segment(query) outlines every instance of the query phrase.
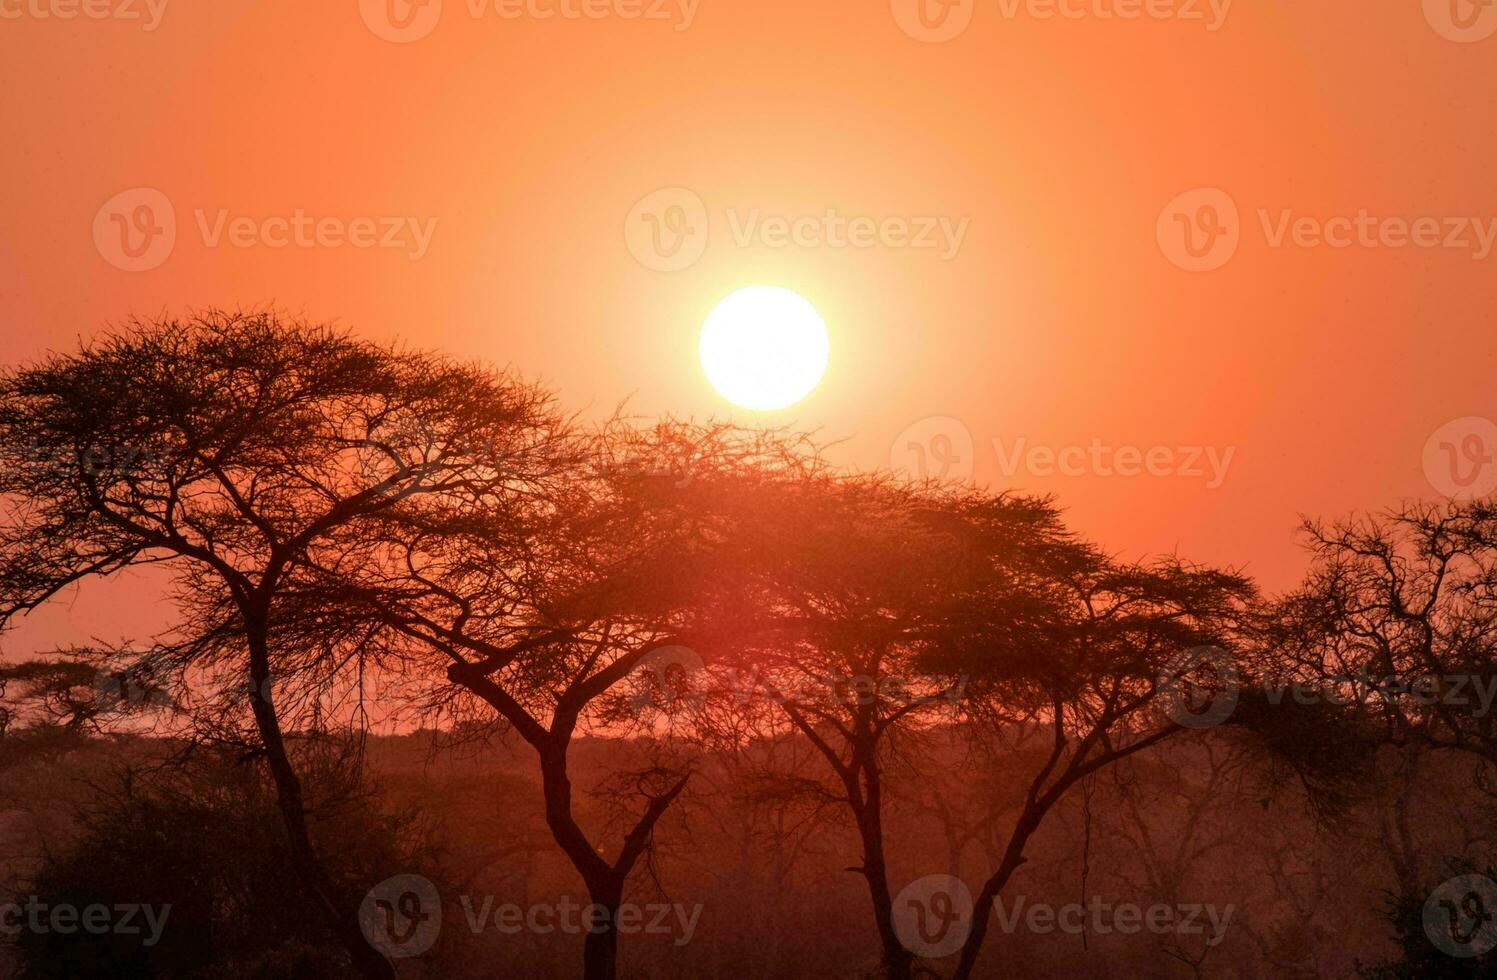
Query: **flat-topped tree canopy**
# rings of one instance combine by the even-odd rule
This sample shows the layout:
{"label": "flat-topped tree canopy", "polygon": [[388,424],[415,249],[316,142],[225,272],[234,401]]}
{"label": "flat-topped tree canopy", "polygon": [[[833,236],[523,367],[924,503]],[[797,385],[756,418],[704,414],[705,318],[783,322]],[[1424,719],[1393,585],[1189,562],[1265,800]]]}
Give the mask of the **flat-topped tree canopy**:
{"label": "flat-topped tree canopy", "polygon": [[170,565],[179,612],[168,647],[151,651],[153,675],[218,662],[239,676],[277,792],[294,860],[332,929],[363,975],[393,977],[389,963],[363,939],[348,883],[333,880],[324,869],[310,839],[301,785],[283,735],[285,708],[276,706],[271,680],[318,667],[319,648],[270,645],[278,603],[294,568],[316,562],[341,527],[392,511],[406,501],[481,487],[498,496],[519,492],[554,469],[551,459],[568,441],[547,393],[504,372],[355,338],[340,329],[262,313],[214,313],[133,324],[102,339],[0,376],[0,628],[72,584],[146,563]]}
{"label": "flat-topped tree canopy", "polygon": [[477,482],[508,484],[544,471],[543,449],[560,441],[563,429],[545,392],[501,372],[353,338],[339,329],[261,314],[213,314],[136,324],[94,343],[0,377],[0,493],[6,500],[0,539],[5,615],[33,607],[70,581],[168,555],[194,560],[224,578],[242,601],[337,525],[387,508],[409,494],[438,493]]}

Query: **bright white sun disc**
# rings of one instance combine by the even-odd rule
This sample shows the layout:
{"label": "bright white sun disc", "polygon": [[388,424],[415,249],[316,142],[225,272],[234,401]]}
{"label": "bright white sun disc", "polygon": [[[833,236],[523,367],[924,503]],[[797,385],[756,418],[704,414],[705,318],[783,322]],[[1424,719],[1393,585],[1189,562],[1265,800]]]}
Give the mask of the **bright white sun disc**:
{"label": "bright white sun disc", "polygon": [[700,355],[704,372],[715,390],[733,404],[752,410],[767,411],[788,407],[808,395],[821,379],[829,359],[829,339],[824,321],[807,299],[790,290],[773,286],[753,286],[739,289],[719,302],[709,315],[701,332]]}

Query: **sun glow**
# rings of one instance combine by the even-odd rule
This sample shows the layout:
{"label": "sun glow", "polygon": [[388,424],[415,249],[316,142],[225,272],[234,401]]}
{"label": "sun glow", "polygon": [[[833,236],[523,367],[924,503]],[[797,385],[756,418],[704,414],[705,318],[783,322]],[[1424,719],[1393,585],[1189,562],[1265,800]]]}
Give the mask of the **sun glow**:
{"label": "sun glow", "polygon": [[713,388],[727,400],[748,410],[767,411],[785,408],[803,399],[817,386],[828,364],[829,342],[825,323],[810,302],[798,294],[782,287],[760,285],[739,289],[720,301],[705,321],[700,338],[700,358],[705,373]]}

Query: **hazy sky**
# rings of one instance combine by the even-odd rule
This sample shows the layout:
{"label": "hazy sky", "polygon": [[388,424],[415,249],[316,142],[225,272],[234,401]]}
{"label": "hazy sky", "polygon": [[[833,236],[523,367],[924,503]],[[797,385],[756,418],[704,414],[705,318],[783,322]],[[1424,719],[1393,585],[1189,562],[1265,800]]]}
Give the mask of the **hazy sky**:
{"label": "hazy sky", "polygon": [[[1078,529],[1127,557],[1162,551],[1244,567],[1273,589],[1291,584],[1303,566],[1291,535],[1299,513],[1331,516],[1437,494],[1443,445],[1497,452],[1497,427],[1451,419],[1497,417],[1493,329],[1497,255],[1497,9],[1458,0],[1000,0],[788,3],[778,0],[348,0],[274,4],[231,0],[0,0],[0,116],[6,140],[0,283],[7,362],[73,343],[128,315],[270,303],[367,333],[515,366],[556,386],[568,406],[604,413],[626,397],[636,412],[729,417],[816,428],[857,466],[944,464],[948,475],[1057,494]],[[816,305],[831,329],[831,361],[822,385],[795,408],[763,416],[734,410],[706,384],[696,358],[697,330],[716,299],[755,282],[791,287]],[[131,634],[149,613],[142,582],[80,598],[2,641],[12,657],[58,637]]]}

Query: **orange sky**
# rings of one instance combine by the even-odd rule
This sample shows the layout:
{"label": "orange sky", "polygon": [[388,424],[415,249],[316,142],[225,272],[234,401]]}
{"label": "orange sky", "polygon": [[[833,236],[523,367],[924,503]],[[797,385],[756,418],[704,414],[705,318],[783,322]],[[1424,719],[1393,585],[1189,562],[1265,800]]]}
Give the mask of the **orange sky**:
{"label": "orange sky", "polygon": [[[404,0],[267,4],[235,0],[0,0],[0,115],[7,140],[0,270],[6,360],[22,360],[131,314],[265,303],[519,368],[556,385],[568,405],[602,412],[628,397],[634,409],[817,427],[847,462],[876,467],[972,438],[976,479],[1058,494],[1078,529],[1129,557],[1164,550],[1245,567],[1272,588],[1290,585],[1303,566],[1290,534],[1300,513],[1334,515],[1434,494],[1422,464],[1426,441],[1452,418],[1497,417],[1493,317],[1497,256],[1479,256],[1497,232],[1497,11],[1453,0],[966,0],[945,12],[949,41],[921,42],[916,1],[791,3],[778,0],[452,0],[409,10]],[[717,298],[753,282],[801,291],[829,322],[833,355],[823,385],[797,407],[762,417],[734,410],[709,389],[696,362],[697,328]],[[630,252],[625,224],[637,202],[661,188],[686,188],[705,208],[706,252],[682,270],[661,272]],[[821,218],[938,219],[964,230],[959,249],[910,247],[895,234],[864,248],[818,241],[735,240],[751,220]],[[136,636],[149,613],[140,582],[83,596],[3,639],[9,657],[64,638]],[[1238,249],[1221,267],[1199,272],[1167,232],[1225,194],[1237,210]],[[175,211],[175,232],[129,272],[115,222],[163,195]],[[1362,213],[1388,219],[1466,219],[1465,247],[1400,247],[1397,227],[1334,224]],[[1168,471],[1199,453],[1202,475],[1101,475],[1092,448],[1130,447]],[[297,217],[337,220],[309,243],[273,247]],[[1011,456],[1036,447],[1070,453],[1081,475],[1046,474],[1043,455]],[[1348,247],[1318,244],[1309,225],[1274,241],[1286,211]],[[344,239],[384,238],[392,218],[400,247],[358,247]],[[1216,487],[1204,449],[1230,462]]]}

